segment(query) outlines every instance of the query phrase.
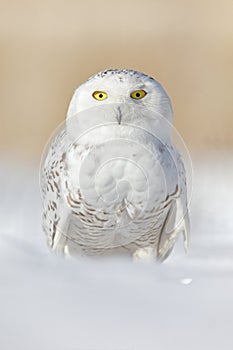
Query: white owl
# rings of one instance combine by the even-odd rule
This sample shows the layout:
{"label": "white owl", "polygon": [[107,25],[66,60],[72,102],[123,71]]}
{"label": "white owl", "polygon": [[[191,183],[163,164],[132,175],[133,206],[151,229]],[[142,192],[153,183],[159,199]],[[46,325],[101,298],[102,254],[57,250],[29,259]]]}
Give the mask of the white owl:
{"label": "white owl", "polygon": [[188,247],[189,225],[185,171],[180,155],[173,145],[171,141],[173,113],[170,100],[163,88],[156,80],[142,73],[131,70],[106,70],[91,77],[74,92],[68,111],[65,125],[53,139],[43,162],[41,172],[41,185],[43,201],[43,225],[49,247],[53,250],[72,256],[83,255],[130,254],[135,258],[164,260],[170,253],[180,233],[184,236],[185,247]]}

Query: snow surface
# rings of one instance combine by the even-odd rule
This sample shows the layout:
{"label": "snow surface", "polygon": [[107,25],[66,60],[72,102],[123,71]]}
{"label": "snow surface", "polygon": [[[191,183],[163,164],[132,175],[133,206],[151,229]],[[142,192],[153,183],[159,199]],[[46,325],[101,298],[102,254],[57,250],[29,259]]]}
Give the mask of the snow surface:
{"label": "snow surface", "polygon": [[233,349],[233,226],[232,213],[233,175],[233,155],[226,156],[213,154],[194,161],[194,172],[193,195],[191,205],[191,238],[190,253],[187,257],[182,250],[182,241],[178,243],[170,258],[162,265],[151,263],[134,263],[129,259],[92,259],[66,260],[49,252],[46,246],[44,235],[41,228],[41,208],[37,169],[30,166],[9,165],[6,161],[1,161],[0,244],[0,350],[38,350],[111,350],[190,349],[207,350],[219,349],[224,350]]}

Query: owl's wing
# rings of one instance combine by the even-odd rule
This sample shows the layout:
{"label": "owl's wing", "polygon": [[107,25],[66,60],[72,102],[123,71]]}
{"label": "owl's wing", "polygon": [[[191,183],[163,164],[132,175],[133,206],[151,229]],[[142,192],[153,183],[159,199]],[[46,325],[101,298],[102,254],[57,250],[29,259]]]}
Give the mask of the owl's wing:
{"label": "owl's wing", "polygon": [[65,141],[66,133],[64,128],[52,141],[47,154],[42,164],[40,181],[43,204],[43,228],[47,237],[47,243],[50,248],[58,251],[63,249],[65,237],[66,228],[69,222],[69,212],[64,200],[62,188],[62,182],[64,178],[65,162]]}
{"label": "owl's wing", "polygon": [[184,238],[184,244],[186,252],[188,252],[189,240],[189,233],[190,229],[188,208],[187,205],[187,194],[186,175],[184,165],[180,155],[175,149],[174,151],[174,155],[176,158],[178,177],[179,181],[178,182],[177,193],[171,199],[171,203],[160,235],[159,242],[157,250],[157,256],[160,261],[166,259],[172,250],[180,234],[182,233]]}

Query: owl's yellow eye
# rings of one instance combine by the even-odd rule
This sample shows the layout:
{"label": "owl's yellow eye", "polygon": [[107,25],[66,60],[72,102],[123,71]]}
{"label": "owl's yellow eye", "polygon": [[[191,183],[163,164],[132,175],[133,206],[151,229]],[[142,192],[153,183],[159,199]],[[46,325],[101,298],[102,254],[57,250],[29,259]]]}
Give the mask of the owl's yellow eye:
{"label": "owl's yellow eye", "polygon": [[143,98],[147,94],[146,91],[142,90],[136,90],[134,91],[130,94],[131,98],[138,100]]}
{"label": "owl's yellow eye", "polygon": [[95,99],[100,101],[104,100],[108,98],[108,94],[106,92],[100,91],[95,91],[92,95]]}

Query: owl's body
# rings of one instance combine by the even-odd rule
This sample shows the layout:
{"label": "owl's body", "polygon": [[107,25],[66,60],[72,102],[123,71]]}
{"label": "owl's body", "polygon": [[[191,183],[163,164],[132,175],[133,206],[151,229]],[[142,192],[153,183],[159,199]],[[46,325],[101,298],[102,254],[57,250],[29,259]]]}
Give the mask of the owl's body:
{"label": "owl's body", "polygon": [[43,226],[48,239],[48,244],[53,250],[72,255],[97,255],[125,253],[140,257],[156,257],[162,259],[166,258],[172,249],[180,233],[184,234],[186,246],[188,239],[188,221],[185,172],[181,158],[171,142],[172,110],[169,99],[159,83],[145,75],[134,71],[124,70],[114,70],[99,73],[78,88],[74,94],[68,111],[66,124],[52,142],[42,168],[42,188],[44,208]]}

